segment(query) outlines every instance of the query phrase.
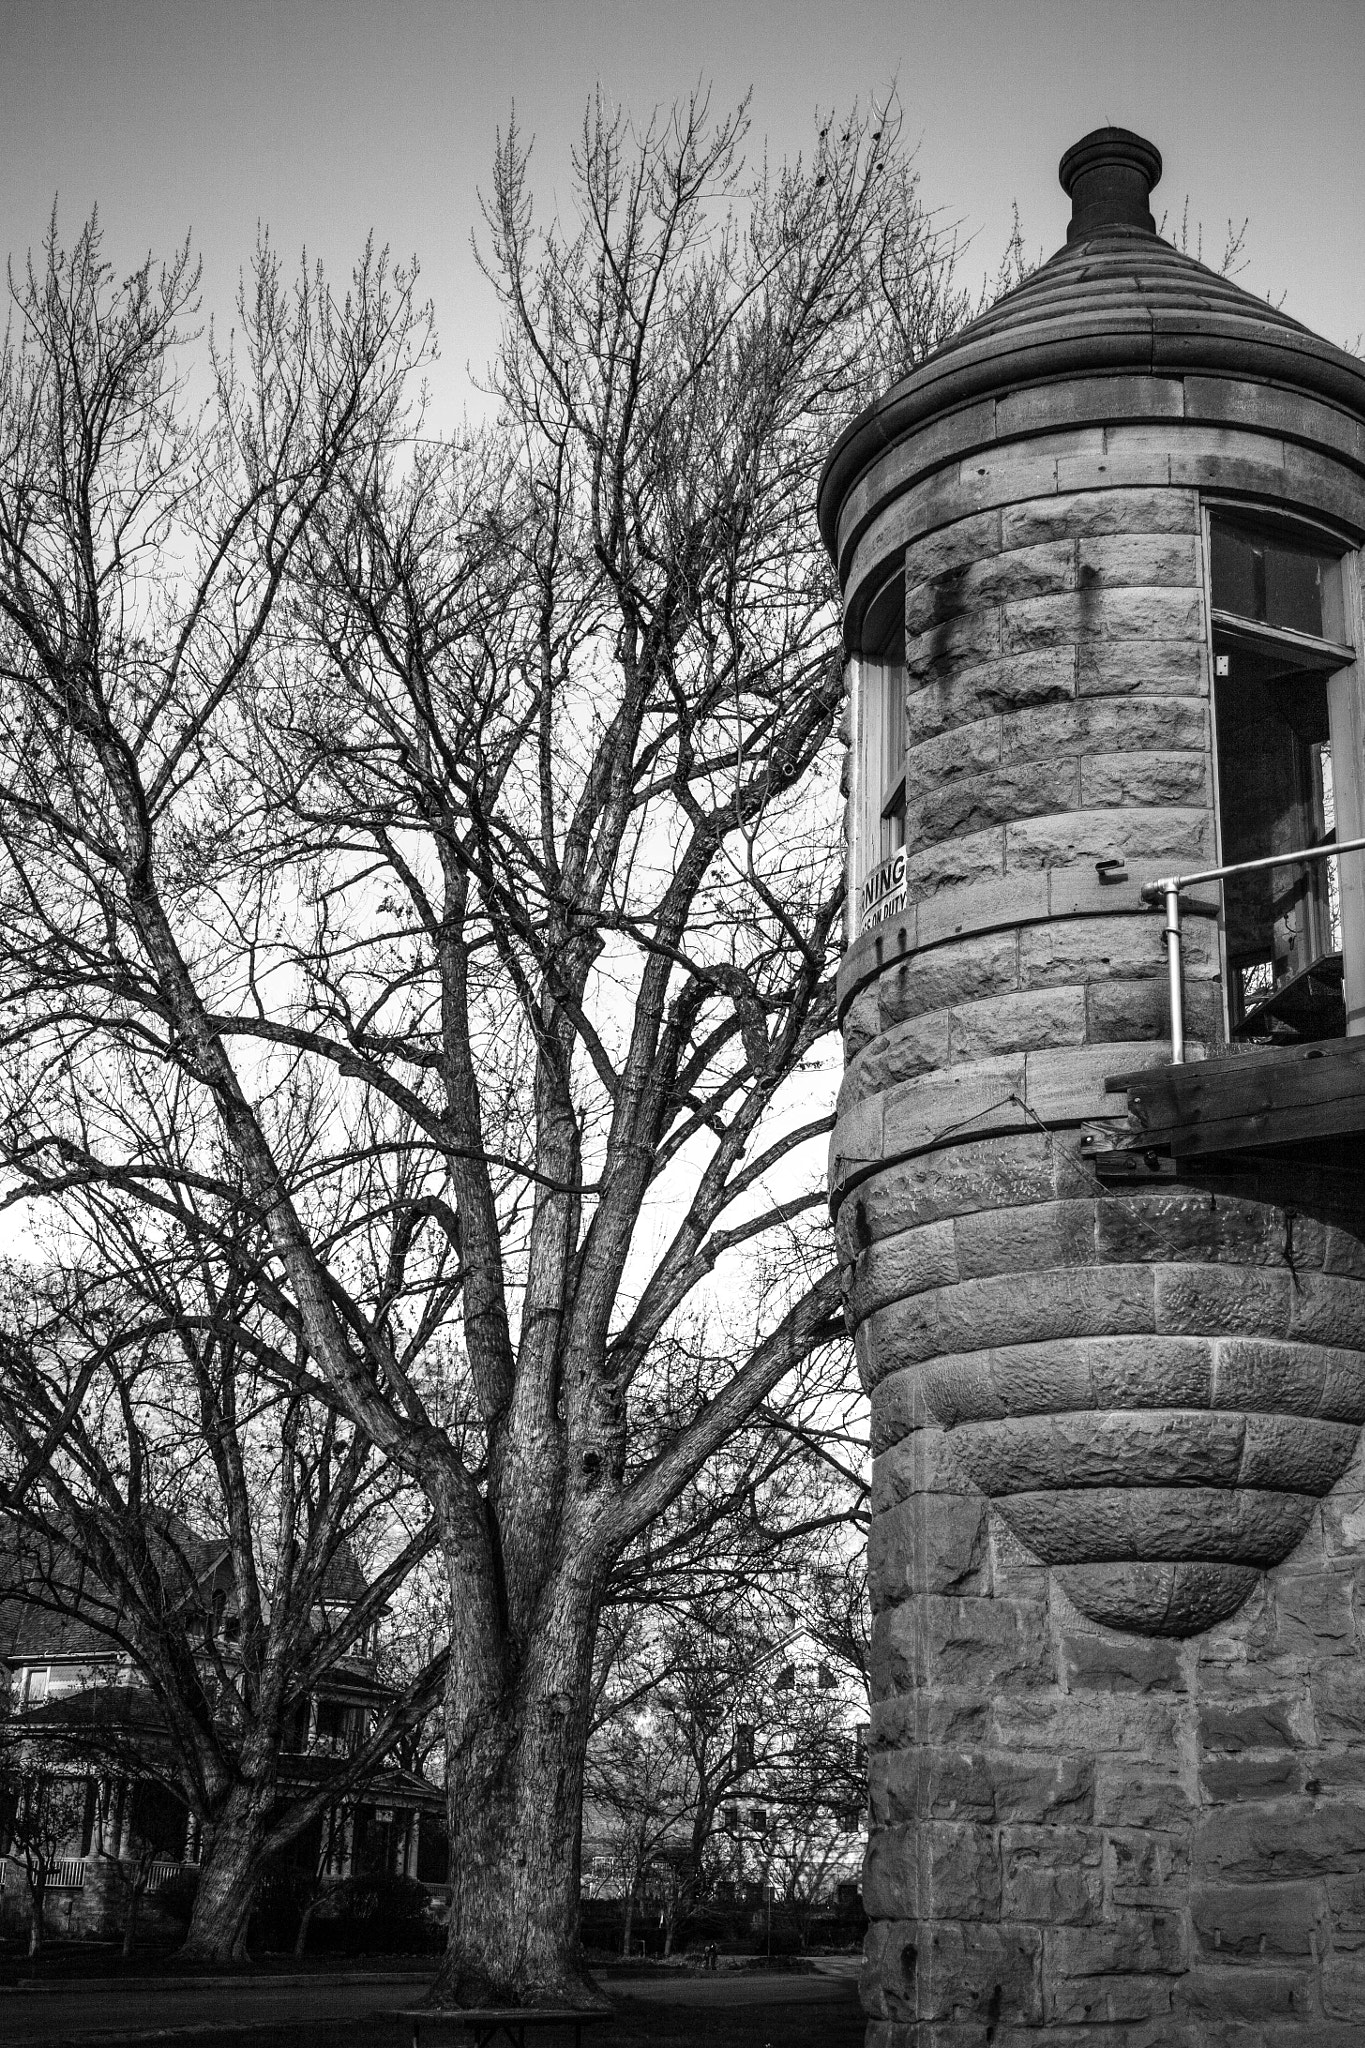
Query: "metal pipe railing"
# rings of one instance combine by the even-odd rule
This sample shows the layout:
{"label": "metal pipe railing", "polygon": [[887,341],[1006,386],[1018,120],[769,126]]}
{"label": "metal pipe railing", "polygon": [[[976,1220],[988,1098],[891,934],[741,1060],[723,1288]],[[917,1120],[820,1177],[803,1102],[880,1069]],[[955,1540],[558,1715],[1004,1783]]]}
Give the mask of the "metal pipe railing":
{"label": "metal pipe railing", "polygon": [[1314,863],[1365,849],[1365,837],[1340,843],[1326,842],[1321,845],[1182,875],[1160,878],[1141,886],[1141,900],[1154,906],[1164,901],[1166,917],[1165,937],[1167,945],[1171,1017],[1172,1064],[1183,1064],[1185,1051],[1183,973],[1180,894],[1185,888],[1277,867]]}

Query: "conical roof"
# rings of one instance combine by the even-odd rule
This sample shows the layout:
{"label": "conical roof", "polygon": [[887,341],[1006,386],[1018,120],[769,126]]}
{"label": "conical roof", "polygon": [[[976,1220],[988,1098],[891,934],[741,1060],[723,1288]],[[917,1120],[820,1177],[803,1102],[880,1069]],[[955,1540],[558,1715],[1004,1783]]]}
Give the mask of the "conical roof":
{"label": "conical roof", "polygon": [[1161,169],[1155,147],[1127,131],[1105,128],[1073,146],[1062,160],[1061,179],[1074,201],[1068,242],[1018,287],[973,321],[855,419],[835,443],[821,478],[818,505],[822,535],[833,554],[840,511],[856,481],[883,450],[951,411],[1026,387],[1099,376],[1181,377],[1201,373],[1269,384],[1326,401],[1365,422],[1365,363],[1160,238],[1152,226],[1146,198]]}

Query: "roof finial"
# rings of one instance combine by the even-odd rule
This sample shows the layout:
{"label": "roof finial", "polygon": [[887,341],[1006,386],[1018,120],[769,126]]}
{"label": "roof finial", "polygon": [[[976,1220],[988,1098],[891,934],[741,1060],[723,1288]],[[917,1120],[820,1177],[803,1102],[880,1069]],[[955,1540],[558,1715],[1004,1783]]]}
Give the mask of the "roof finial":
{"label": "roof finial", "polygon": [[1155,224],[1149,203],[1151,190],[1161,177],[1162,156],[1152,143],[1128,130],[1111,126],[1095,130],[1070,147],[1059,162],[1059,180],[1072,201],[1072,218],[1067,231],[1068,243],[1114,227],[1133,228],[1155,233]]}

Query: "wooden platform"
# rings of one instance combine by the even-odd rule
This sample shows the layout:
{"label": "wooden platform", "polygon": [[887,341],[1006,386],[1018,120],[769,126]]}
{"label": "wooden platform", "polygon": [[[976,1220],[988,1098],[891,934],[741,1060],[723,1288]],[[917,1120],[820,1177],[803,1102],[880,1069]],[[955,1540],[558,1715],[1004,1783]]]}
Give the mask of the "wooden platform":
{"label": "wooden platform", "polygon": [[1240,1052],[1180,1065],[1155,1066],[1105,1079],[1106,1093],[1125,1095],[1133,1130],[1119,1140],[1119,1152],[1149,1152],[1178,1161],[1270,1153],[1283,1162],[1296,1160],[1358,1174],[1365,1185],[1365,1035],[1253,1052]]}

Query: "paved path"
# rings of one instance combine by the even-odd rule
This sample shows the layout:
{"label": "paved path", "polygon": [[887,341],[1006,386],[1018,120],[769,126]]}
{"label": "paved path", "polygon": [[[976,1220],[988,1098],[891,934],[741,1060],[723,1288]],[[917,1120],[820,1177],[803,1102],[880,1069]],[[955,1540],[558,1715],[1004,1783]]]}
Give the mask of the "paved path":
{"label": "paved path", "polygon": [[410,1978],[315,1975],[304,1978],[190,1980],[154,1979],[55,1984],[34,1988],[0,1988],[0,2042],[26,2048],[63,2048],[69,2043],[154,2042],[159,2035],[195,2032],[222,2039],[229,2030],[292,2026],[307,2030],[421,2002],[431,1972]]}
{"label": "paved path", "polygon": [[850,1983],[834,1977],[794,1972],[741,1971],[718,1971],[695,1976],[607,1979],[605,1987],[614,2001],[704,2008],[776,2005],[847,2005],[851,1995]]}
{"label": "paved path", "polygon": [[[383,2025],[360,2026],[366,2018],[421,2003],[432,1972],[408,1976],[347,1974],[270,1978],[100,1980],[0,1989],[0,2043],[25,2048],[124,2048],[170,2036],[228,2044],[258,2030],[293,2029],[300,2045],[329,2037],[365,2042],[396,2039],[396,2031]],[[636,2007],[706,2010],[848,2005],[853,1990],[848,1981],[826,1975],[759,1971],[719,1971],[701,1975],[607,1978],[605,1987],[624,2012]]]}

